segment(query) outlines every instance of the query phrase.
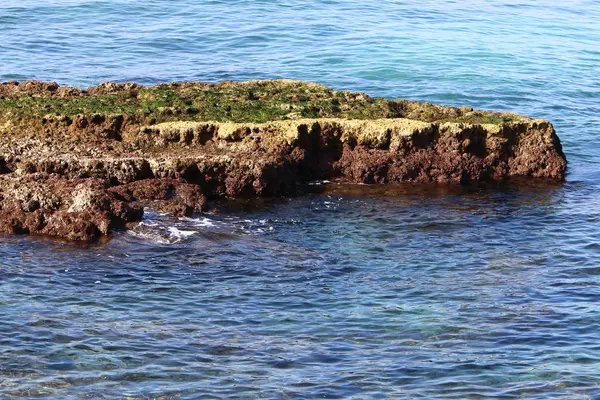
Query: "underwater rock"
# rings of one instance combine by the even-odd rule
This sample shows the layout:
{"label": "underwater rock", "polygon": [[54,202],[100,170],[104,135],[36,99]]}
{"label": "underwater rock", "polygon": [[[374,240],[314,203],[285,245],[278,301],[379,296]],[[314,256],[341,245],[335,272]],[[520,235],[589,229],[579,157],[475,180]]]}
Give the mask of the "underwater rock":
{"label": "underwater rock", "polygon": [[566,158],[551,122],[512,114],[490,112],[410,101],[373,98],[361,93],[337,91],[312,83],[284,80],[211,84],[188,82],[145,87],[137,84],[106,83],[86,90],[33,81],[0,83],[0,232],[50,235],[75,240],[92,240],[140,221],[145,206],[182,216],[203,210],[208,199],[228,197],[294,195],[300,183],[323,179],[357,183],[429,182],[459,184],[506,180],[517,176],[561,181],[565,178]]}

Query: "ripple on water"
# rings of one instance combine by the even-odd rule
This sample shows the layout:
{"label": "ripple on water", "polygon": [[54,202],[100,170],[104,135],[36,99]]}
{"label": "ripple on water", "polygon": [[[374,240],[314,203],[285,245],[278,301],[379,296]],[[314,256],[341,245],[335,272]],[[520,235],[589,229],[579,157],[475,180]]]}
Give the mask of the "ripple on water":
{"label": "ripple on water", "polygon": [[149,211],[143,224],[105,244],[80,246],[37,238],[3,237],[0,243],[0,398],[199,398],[389,398],[600,398],[599,287],[599,152],[598,53],[600,8],[597,2],[575,0],[566,5],[548,1],[455,2],[255,1],[12,1],[0,2],[0,80],[36,78],[83,86],[109,80],[148,84],[176,80],[218,81],[284,77],[317,81],[339,89],[361,90],[376,96],[399,97],[523,113],[553,120],[570,161],[566,185],[492,188],[338,187],[326,181],[313,186],[318,193],[181,220]]}
{"label": "ripple on water", "polygon": [[[598,252],[572,253],[564,246],[578,246],[571,230],[554,228],[563,223],[562,208],[577,201],[579,187],[518,192],[487,190],[465,193],[410,194],[383,196],[336,190],[330,195],[310,195],[245,211],[178,219],[149,211],[143,225],[105,245],[81,251],[70,245],[35,239],[7,238],[0,251],[13,262],[3,263],[0,320],[7,321],[2,336],[2,391],[10,396],[82,396],[91,391],[107,398],[125,393],[190,398],[200,391],[220,396],[278,397],[392,395],[409,394],[425,397],[461,398],[482,396],[509,398],[571,397],[575,393],[597,394],[599,351],[595,338],[598,327],[596,265]],[[319,211],[336,209],[335,219]],[[577,234],[585,239],[593,225]]]}

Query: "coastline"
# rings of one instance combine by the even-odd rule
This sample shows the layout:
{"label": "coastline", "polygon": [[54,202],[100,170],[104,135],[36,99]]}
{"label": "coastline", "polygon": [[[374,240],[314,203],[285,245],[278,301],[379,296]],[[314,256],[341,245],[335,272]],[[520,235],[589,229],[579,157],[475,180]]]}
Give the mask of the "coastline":
{"label": "coastline", "polygon": [[33,81],[0,83],[0,233],[38,234],[74,240],[93,240],[139,223],[146,205],[176,215],[188,215],[205,210],[211,199],[263,196],[295,195],[299,184],[321,179],[352,183],[381,184],[398,182],[462,184],[506,181],[517,176],[521,179],[563,181],[567,162],[551,122],[513,114],[491,112],[408,101],[372,98],[365,94],[333,90],[314,83],[282,80],[211,84],[187,82],[146,87],[131,83],[124,84],[104,83],[86,90]]}

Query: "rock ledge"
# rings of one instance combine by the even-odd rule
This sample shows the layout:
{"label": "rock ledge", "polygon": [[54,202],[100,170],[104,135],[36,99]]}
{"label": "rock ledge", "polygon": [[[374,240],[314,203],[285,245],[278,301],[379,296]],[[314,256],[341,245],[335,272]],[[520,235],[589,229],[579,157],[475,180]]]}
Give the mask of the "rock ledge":
{"label": "rock ledge", "polygon": [[489,112],[400,100],[375,99],[361,93],[339,92],[310,82],[275,81],[226,82],[214,85],[190,82],[145,87],[131,83],[124,84],[106,83],[84,90],[35,81],[0,83],[0,232],[47,235],[74,240],[91,240],[139,222],[146,205],[181,216],[204,210],[208,199],[227,197],[294,195],[300,183],[321,179],[360,183],[427,182],[459,184],[506,180],[518,176],[561,181],[565,178],[566,160],[551,122],[513,114]]}

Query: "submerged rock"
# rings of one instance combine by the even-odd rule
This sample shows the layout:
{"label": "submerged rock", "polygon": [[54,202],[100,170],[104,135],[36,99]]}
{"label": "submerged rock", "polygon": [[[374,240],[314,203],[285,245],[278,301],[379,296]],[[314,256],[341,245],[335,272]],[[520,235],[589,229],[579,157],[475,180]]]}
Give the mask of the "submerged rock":
{"label": "submerged rock", "polygon": [[340,92],[312,83],[282,80],[276,81],[226,82],[214,85],[199,83],[178,83],[145,87],[135,84],[106,83],[86,90],[33,81],[0,83],[0,232],[50,235],[75,240],[91,240],[140,221],[146,205],[182,216],[203,210],[208,198],[295,194],[299,183],[324,179],[358,183],[429,182],[456,184],[505,180],[515,176],[557,180],[565,178],[566,162],[559,140],[550,122],[513,114],[489,112],[400,100],[375,99],[360,93]]}

